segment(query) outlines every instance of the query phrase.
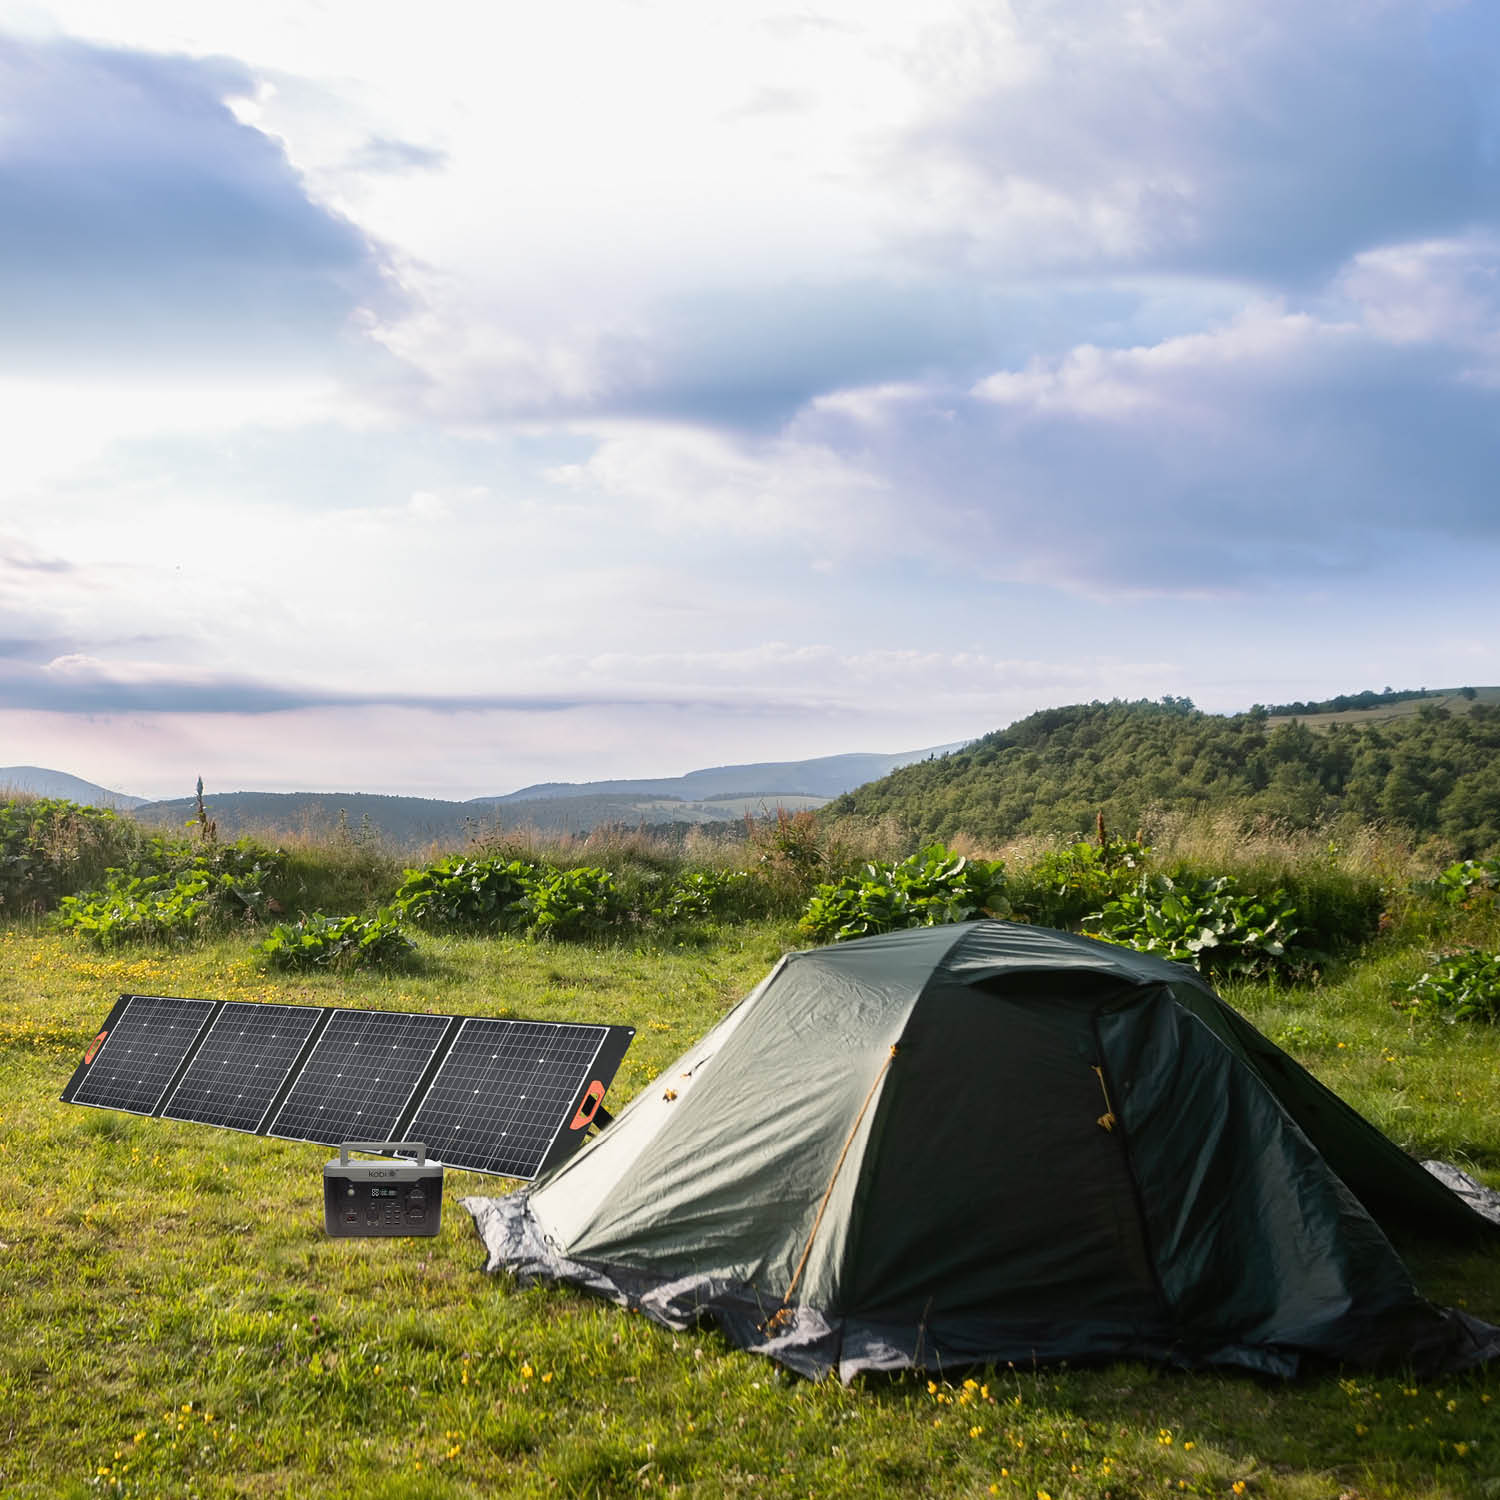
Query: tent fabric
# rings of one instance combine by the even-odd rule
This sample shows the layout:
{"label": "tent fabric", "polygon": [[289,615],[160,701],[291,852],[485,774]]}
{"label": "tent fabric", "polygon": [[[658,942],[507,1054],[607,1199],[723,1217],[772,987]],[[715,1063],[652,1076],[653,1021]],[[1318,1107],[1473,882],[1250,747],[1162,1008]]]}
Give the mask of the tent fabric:
{"label": "tent fabric", "polygon": [[1445,1371],[1500,1356],[1500,1331],[1420,1298],[1385,1231],[1413,1227],[1453,1237],[1495,1233],[1494,1226],[1226,1007],[1194,971],[1113,945],[1022,924],[985,921],[900,932],[787,956],[744,1001],[561,1168],[505,1199],[464,1199],[489,1252],[488,1269],[578,1285],[680,1328],[708,1317],[735,1342],[809,1375],[1036,1360],[1142,1358],[1185,1367],[1237,1367],[1288,1376],[1307,1358]]}

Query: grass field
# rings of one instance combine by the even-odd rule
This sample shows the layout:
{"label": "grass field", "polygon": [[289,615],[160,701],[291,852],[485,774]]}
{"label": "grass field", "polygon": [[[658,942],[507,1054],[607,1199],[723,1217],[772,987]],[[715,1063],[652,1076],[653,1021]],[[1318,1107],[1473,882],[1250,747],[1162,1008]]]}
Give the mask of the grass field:
{"label": "grass field", "polygon": [[1460,689],[1434,690],[1425,698],[1410,698],[1366,708],[1301,715],[1274,715],[1266,722],[1273,727],[1299,718],[1309,729],[1320,730],[1334,724],[1359,725],[1386,724],[1415,714],[1422,709],[1440,709],[1455,714],[1464,714],[1473,702],[1492,705],[1500,703],[1500,687],[1487,686],[1473,689],[1473,698],[1466,698]]}
{"label": "grass field", "polygon": [[[1327,1371],[1287,1384],[1125,1366],[977,1372],[972,1385],[907,1378],[809,1385],[728,1346],[711,1331],[676,1336],[636,1316],[555,1288],[526,1290],[481,1273],[483,1253],[458,1197],[501,1190],[496,1180],[450,1173],[443,1233],[434,1240],[330,1241],[322,1232],[321,1149],[63,1105],[57,1096],[114,996],[126,991],[623,1022],[639,1030],[609,1099],[619,1105],[717,1019],[796,938],[790,923],[725,927],[696,945],[597,946],[428,937],[423,970],[400,976],[268,977],[239,938],[176,954],[97,955],[64,937],[25,927],[0,934],[0,1269],[0,1495],[11,1496],[378,1496],[409,1500],[506,1495],[1011,1496],[1021,1500],[1193,1495],[1297,1497],[1500,1496],[1500,1371],[1429,1383],[1403,1374]],[[1391,994],[1422,967],[1421,951],[1395,947],[1313,990],[1239,986],[1229,998],[1409,1149],[1460,1161],[1500,1185],[1500,1029],[1415,1021],[1391,1008]],[[1500,1254],[1403,1246],[1424,1291],[1500,1322]]]}

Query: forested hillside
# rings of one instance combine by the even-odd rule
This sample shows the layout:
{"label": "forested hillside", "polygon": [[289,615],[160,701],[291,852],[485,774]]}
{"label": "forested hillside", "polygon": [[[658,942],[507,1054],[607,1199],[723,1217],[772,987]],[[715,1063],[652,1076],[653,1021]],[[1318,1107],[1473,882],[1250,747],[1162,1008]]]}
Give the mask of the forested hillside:
{"label": "forested hillside", "polygon": [[1476,701],[1459,711],[1424,704],[1406,718],[1379,725],[1332,724],[1317,734],[1300,721],[1271,726],[1265,709],[1230,717],[1200,713],[1187,699],[1095,703],[1039,712],[950,755],[905,767],[830,804],[830,812],[896,816],[923,836],[1001,838],[1021,833],[1062,833],[1091,829],[1100,810],[1111,828],[1127,832],[1152,807],[1194,808],[1231,806],[1305,827],[1332,821],[1401,823],[1422,835],[1439,835],[1465,857],[1500,847],[1500,707]]}

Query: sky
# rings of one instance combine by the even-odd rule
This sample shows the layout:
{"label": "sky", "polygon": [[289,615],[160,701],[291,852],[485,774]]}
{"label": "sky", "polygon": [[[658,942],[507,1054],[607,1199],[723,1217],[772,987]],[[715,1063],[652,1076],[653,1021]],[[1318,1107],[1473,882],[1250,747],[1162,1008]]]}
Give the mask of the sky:
{"label": "sky", "polygon": [[676,774],[701,766],[939,745],[983,734],[1047,705],[1172,694],[1217,712],[1372,688],[1500,684],[1500,9],[1482,0],[999,0],[886,4],[881,0],[556,0],[548,6],[184,0],[0,0],[0,763],[50,766],[137,796],[302,788],[469,798],[543,781]]}

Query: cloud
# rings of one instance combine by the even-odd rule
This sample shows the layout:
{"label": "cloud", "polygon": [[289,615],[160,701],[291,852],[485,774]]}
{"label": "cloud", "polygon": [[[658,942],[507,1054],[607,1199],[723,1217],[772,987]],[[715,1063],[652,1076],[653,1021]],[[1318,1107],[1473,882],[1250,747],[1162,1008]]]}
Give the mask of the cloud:
{"label": "cloud", "polygon": [[1492,126],[1498,55],[1493,34],[1466,45],[1482,6],[1439,7],[1426,0],[1337,1],[1313,7],[1294,1],[1115,4],[1112,0],[1082,0],[1063,6],[1026,1],[964,18],[931,46],[925,66],[949,85],[926,119],[894,139],[888,163],[921,207],[908,228],[915,254],[976,269],[1145,268],[1238,276],[1286,286],[1322,277],[1353,254],[1382,243],[1455,233],[1495,216],[1499,184]]}
{"label": "cloud", "polygon": [[1119,595],[1209,596],[1368,572],[1394,553],[1431,560],[1443,547],[1500,547],[1491,477],[1500,463],[1500,399],[1491,380],[1476,378],[1476,352],[1493,360],[1495,257],[1481,244],[1392,250],[1358,260],[1336,281],[1343,317],[1261,303],[1214,329],[1126,349],[1086,345],[992,373],[967,388],[921,383],[827,397],[808,406],[787,435],[853,472],[875,476],[922,514],[921,532],[952,555],[959,535],[971,564],[995,577]]}
{"label": "cloud", "polygon": [[346,170],[357,173],[392,174],[419,171],[433,171],[443,166],[448,160],[448,153],[436,148],[373,135],[348,156],[343,164]]}
{"label": "cloud", "polygon": [[139,357],[149,347],[154,367],[180,356],[241,365],[269,354],[329,352],[361,312],[398,307],[380,250],[355,224],[313,201],[278,143],[238,121],[226,101],[255,90],[251,73],[234,61],[153,55],[65,40],[0,40],[0,294],[7,308],[7,352],[37,366]]}

